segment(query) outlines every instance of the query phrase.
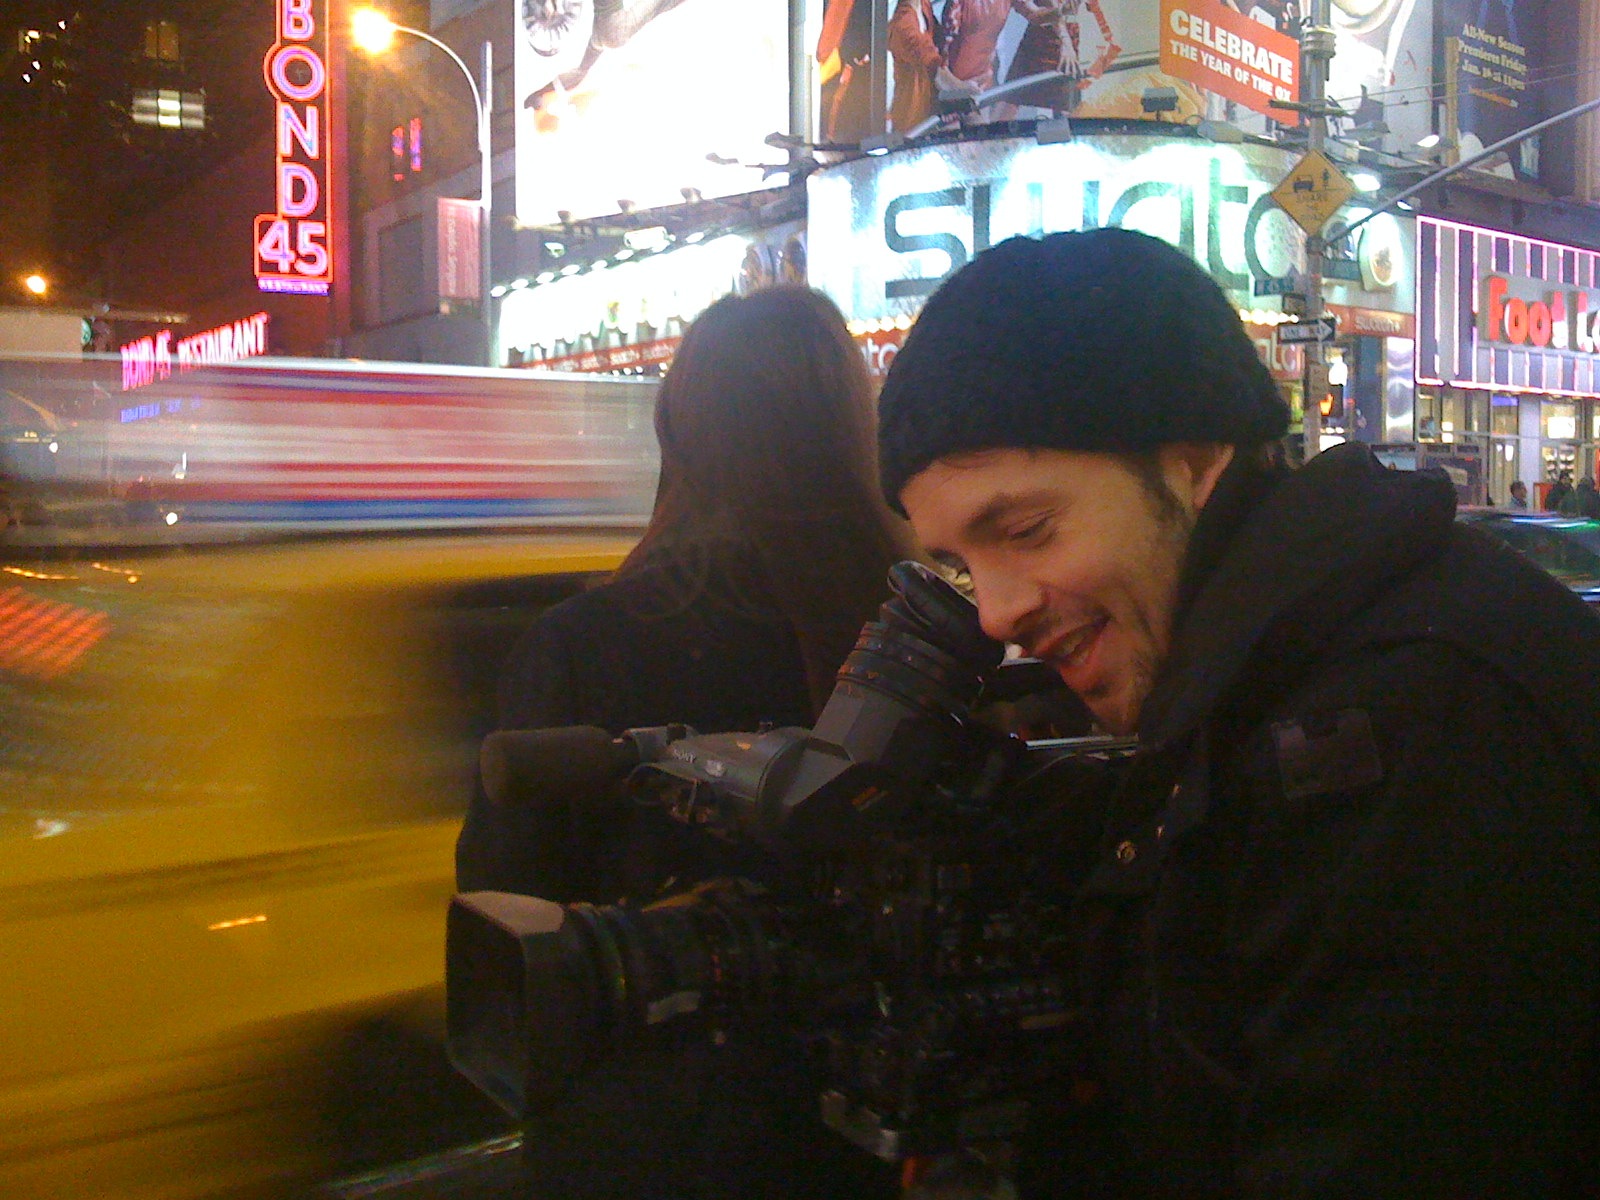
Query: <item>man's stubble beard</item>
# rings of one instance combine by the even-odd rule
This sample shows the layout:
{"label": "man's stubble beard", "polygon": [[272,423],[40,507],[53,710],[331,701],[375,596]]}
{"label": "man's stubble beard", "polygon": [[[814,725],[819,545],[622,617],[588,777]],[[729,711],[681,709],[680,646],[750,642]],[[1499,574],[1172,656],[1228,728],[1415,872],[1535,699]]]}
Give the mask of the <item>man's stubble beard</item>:
{"label": "man's stubble beard", "polygon": [[[1159,472],[1135,470],[1141,484],[1140,491],[1153,522],[1146,549],[1151,561],[1159,562],[1164,577],[1159,581],[1163,592],[1161,609],[1157,613],[1136,608],[1135,650],[1130,666],[1130,697],[1136,700],[1134,726],[1169,656],[1179,586],[1197,515],[1182,503]],[[1164,628],[1157,629],[1152,618],[1165,621]]]}

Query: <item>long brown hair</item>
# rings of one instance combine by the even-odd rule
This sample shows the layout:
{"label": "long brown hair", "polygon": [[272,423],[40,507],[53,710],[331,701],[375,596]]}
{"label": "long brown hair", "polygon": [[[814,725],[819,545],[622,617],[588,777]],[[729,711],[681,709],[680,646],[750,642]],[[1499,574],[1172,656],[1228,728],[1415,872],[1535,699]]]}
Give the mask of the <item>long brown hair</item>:
{"label": "long brown hair", "polygon": [[913,554],[910,534],[882,500],[876,477],[874,390],[863,360],[833,302],[812,288],[785,286],[717,300],[690,327],[656,398],[655,426],[661,453],[661,472],[652,520],[620,573],[668,560],[679,566],[680,601],[688,605],[703,591],[710,572],[736,570],[719,550],[735,543],[756,577],[718,580],[753,609],[778,608],[797,635],[814,707],[819,708],[832,690],[836,670],[886,594],[889,565]]}

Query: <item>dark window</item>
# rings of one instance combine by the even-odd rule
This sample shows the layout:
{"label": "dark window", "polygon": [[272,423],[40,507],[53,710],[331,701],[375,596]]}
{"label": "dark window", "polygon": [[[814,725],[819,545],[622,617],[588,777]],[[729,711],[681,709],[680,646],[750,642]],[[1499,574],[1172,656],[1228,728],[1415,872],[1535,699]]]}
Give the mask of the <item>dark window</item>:
{"label": "dark window", "polygon": [[181,61],[181,47],[179,29],[175,22],[168,20],[157,20],[146,23],[143,42],[143,54],[147,59],[175,63]]}
{"label": "dark window", "polygon": [[424,259],[426,225],[422,220],[414,217],[383,228],[378,232],[379,322],[390,322],[429,311],[436,303],[436,296],[431,294],[427,286]]}

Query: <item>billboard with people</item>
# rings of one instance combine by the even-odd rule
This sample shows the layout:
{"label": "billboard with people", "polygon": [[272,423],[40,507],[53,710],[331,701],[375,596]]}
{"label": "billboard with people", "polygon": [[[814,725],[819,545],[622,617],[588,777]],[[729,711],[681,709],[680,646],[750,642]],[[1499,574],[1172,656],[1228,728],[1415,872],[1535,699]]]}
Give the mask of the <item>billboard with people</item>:
{"label": "billboard with people", "polygon": [[[874,70],[886,70],[887,128],[913,137],[956,109],[967,124],[1060,116],[1157,119],[1183,123],[1203,116],[1244,118],[1263,128],[1265,101],[1282,92],[1298,95],[1298,14],[1292,2],[1260,0],[1244,11],[1221,0],[1193,0],[1178,17],[1180,33],[1172,33],[1172,7],[1139,0],[884,0],[886,64],[878,68],[872,60],[874,5],[867,0],[826,0],[814,56],[821,89],[816,115],[820,141],[849,142],[885,127],[881,116],[869,109]],[[1143,105],[1146,90],[1173,89],[1172,105],[1152,115]],[[1203,68],[1206,57],[1229,60],[1229,81]],[[1173,41],[1193,50],[1193,58],[1169,59]],[[1273,118],[1291,124],[1298,118],[1283,109]]]}
{"label": "billboard with people", "polygon": [[740,0],[526,0],[516,6],[514,77],[517,218],[522,224],[538,226],[751,191],[788,177],[763,177],[762,164],[772,159],[764,137],[789,128],[789,6]]}

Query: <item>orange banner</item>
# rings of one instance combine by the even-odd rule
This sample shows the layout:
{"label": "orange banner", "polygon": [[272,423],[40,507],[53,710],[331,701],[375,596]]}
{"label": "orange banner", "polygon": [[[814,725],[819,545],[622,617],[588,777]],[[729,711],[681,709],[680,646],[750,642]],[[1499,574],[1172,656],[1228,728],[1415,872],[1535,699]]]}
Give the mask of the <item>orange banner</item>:
{"label": "orange banner", "polygon": [[1160,71],[1290,125],[1300,123],[1296,111],[1272,106],[1273,100],[1294,101],[1299,99],[1300,50],[1297,40],[1240,13],[1217,0],[1161,0]]}

